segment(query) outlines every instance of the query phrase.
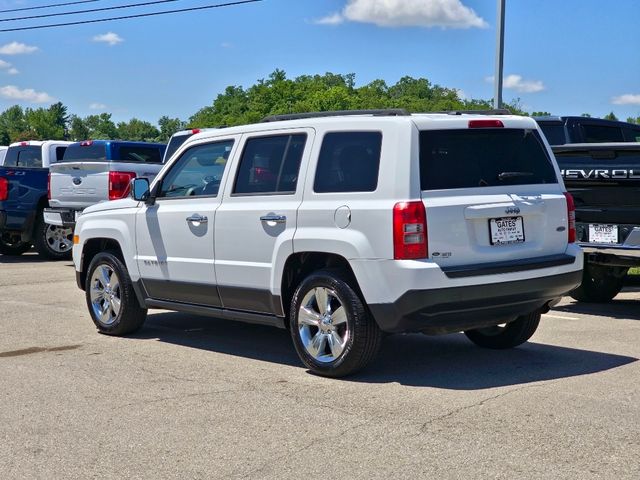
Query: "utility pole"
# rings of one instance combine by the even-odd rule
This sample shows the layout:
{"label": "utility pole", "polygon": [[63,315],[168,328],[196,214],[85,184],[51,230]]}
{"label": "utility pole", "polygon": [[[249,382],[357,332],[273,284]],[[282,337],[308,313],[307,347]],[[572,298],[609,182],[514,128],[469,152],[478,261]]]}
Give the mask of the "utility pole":
{"label": "utility pole", "polygon": [[505,14],[505,0],[497,0],[497,24],[496,28],[497,32],[496,43],[496,62],[494,78],[494,108],[498,109],[502,108],[503,69],[504,47],[504,36]]}

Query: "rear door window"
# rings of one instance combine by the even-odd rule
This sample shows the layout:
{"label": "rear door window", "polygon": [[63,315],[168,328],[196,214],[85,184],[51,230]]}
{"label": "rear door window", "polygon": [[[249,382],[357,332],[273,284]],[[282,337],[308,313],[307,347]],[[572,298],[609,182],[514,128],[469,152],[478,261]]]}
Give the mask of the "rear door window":
{"label": "rear door window", "polygon": [[521,129],[491,129],[434,130],[420,131],[420,173],[422,190],[434,190],[514,185],[558,183],[552,162],[537,131]]}
{"label": "rear door window", "polygon": [[292,134],[251,138],[247,140],[242,155],[233,191],[237,195],[266,194],[295,194],[300,165],[306,141],[307,134]]}
{"label": "rear door window", "polygon": [[375,191],[377,187],[381,150],[382,138],[381,132],[343,132],[327,133],[324,138],[319,156],[314,183],[314,192],[319,193],[342,192],[368,192]]}

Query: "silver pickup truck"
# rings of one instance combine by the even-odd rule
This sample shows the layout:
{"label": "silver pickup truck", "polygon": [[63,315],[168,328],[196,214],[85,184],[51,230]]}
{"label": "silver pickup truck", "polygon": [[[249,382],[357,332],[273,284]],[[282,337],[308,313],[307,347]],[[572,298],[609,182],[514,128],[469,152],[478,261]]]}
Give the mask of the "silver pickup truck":
{"label": "silver pickup truck", "polygon": [[151,181],[158,173],[162,167],[166,145],[157,143],[99,140],[92,140],[70,144],[62,160],[50,168],[49,187],[49,207],[43,211],[46,224],[68,227],[73,227],[77,218],[86,207],[104,201],[119,199],[128,195],[130,181],[137,177],[145,177]]}

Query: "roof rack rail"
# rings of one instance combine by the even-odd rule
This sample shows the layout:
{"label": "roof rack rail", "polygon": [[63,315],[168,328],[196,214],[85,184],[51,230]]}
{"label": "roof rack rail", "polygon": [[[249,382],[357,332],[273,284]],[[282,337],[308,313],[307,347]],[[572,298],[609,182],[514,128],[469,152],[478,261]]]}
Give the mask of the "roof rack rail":
{"label": "roof rack rail", "polygon": [[437,112],[432,113],[440,113],[452,115],[472,114],[485,115],[512,115],[511,111],[507,109],[492,109],[488,110],[460,110]]}
{"label": "roof rack rail", "polygon": [[263,123],[290,120],[325,117],[344,116],[370,115],[375,116],[405,116],[412,115],[407,110],[399,108],[394,108],[392,109],[376,109],[354,110],[344,110],[332,111],[314,112],[298,113],[275,115],[268,116],[259,121]]}

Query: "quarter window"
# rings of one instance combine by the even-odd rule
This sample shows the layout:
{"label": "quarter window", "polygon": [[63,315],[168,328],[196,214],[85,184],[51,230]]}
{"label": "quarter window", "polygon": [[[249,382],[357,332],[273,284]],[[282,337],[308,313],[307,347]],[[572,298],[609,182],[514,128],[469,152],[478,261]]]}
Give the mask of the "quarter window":
{"label": "quarter window", "polygon": [[185,151],[164,178],[161,187],[158,198],[166,198],[200,196],[213,196],[217,195],[226,164],[233,145],[233,139],[209,144],[195,146]]}
{"label": "quarter window", "polygon": [[319,157],[314,184],[314,191],[318,193],[341,192],[368,192],[375,191],[377,187],[381,150],[382,136],[380,132],[338,132],[325,134]]}
{"label": "quarter window", "polygon": [[291,135],[284,135],[252,138],[247,141],[241,158],[233,194],[256,194],[295,193],[300,165],[306,141],[306,134],[295,134]]}

